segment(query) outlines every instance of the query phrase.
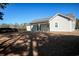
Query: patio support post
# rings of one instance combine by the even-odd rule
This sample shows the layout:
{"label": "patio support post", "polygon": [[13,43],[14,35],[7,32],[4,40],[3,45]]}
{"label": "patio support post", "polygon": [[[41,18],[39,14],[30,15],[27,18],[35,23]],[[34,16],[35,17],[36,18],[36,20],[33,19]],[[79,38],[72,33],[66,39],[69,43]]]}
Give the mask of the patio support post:
{"label": "patio support post", "polygon": [[40,31],[41,31],[40,28],[40,24],[38,24],[39,30]]}

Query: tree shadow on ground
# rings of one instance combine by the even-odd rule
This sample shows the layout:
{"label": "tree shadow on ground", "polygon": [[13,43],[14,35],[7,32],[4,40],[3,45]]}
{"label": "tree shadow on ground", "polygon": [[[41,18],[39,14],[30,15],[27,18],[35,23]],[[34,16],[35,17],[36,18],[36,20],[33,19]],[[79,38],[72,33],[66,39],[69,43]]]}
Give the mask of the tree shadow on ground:
{"label": "tree shadow on ground", "polygon": [[[47,34],[49,33],[41,32],[35,32],[37,33],[30,32],[27,32],[23,33],[19,33],[18,37],[19,36],[21,37],[16,38],[17,36],[9,36],[10,39],[3,42],[2,43],[1,45],[0,43],[0,55],[5,55],[3,56],[10,55],[14,55],[27,56],[25,55],[29,56],[33,56],[34,54],[33,55],[33,50],[34,50],[38,51],[35,53],[38,53],[38,56],[78,56],[79,54],[79,36],[71,35],[58,35],[51,33],[54,35]],[[34,49],[33,41],[37,42],[36,43],[36,47]],[[4,44],[10,40],[11,41],[13,42],[11,42],[7,45]],[[18,40],[23,42],[20,43],[16,42],[19,41]],[[13,37],[17,39],[15,39],[14,41]],[[22,38],[23,37],[25,38]]]}
{"label": "tree shadow on ground", "polygon": [[[47,37],[42,38],[42,40],[46,39],[45,43],[40,46],[38,45],[38,47],[37,47],[39,55],[44,56],[42,55],[47,56],[72,56],[79,55],[79,36],[69,35],[56,35],[52,36],[46,33],[42,33],[48,37],[46,38]],[[37,43],[39,44],[39,42]],[[47,40],[48,40],[48,41],[47,42]]]}
{"label": "tree shadow on ground", "polygon": [[[15,36],[13,37],[12,35],[11,37],[10,36],[8,40],[6,40],[0,44],[0,55],[26,55],[26,53],[23,53],[24,51],[27,51],[27,46],[26,43],[28,42],[26,40],[25,37],[24,38],[22,38],[25,34],[23,33],[18,34],[18,36]],[[19,42],[16,41],[23,41],[19,43]],[[8,42],[8,44],[6,44]],[[19,36],[19,37],[18,36]],[[18,38],[17,38],[18,37]],[[21,39],[22,38],[22,39]]]}

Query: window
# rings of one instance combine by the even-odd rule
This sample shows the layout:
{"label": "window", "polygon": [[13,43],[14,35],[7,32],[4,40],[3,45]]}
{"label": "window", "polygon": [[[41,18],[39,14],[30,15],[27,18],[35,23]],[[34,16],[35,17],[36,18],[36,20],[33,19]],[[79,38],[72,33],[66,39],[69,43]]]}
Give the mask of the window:
{"label": "window", "polygon": [[58,23],[55,23],[55,27],[58,27]]}

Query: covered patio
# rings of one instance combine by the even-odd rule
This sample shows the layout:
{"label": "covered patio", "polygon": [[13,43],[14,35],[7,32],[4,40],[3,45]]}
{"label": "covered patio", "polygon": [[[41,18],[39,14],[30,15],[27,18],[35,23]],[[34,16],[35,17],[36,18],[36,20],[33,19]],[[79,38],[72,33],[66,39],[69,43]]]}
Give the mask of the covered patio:
{"label": "covered patio", "polygon": [[49,24],[48,20],[44,20],[44,21],[33,22],[31,23],[32,27],[31,30],[34,32],[39,32],[37,31],[44,32],[49,31],[50,30],[49,25]]}

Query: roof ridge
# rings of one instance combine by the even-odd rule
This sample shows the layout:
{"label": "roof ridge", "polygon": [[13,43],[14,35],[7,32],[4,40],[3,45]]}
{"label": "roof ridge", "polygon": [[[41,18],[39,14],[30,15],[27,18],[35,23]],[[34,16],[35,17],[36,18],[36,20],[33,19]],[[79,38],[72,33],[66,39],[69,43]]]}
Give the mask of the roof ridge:
{"label": "roof ridge", "polygon": [[72,19],[72,17],[67,16],[69,15],[59,14],[62,15],[68,18]]}

